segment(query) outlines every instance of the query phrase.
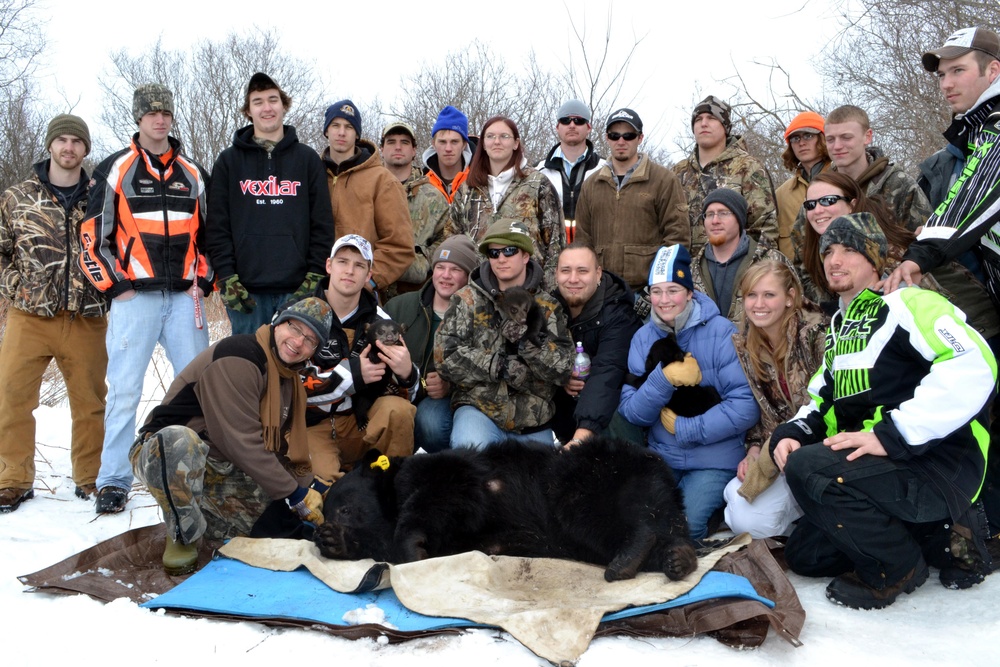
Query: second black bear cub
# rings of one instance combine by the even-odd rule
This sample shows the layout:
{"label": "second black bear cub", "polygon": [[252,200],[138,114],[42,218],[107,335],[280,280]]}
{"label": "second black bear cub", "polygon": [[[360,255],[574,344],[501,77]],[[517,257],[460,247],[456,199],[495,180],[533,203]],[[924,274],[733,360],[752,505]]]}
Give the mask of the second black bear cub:
{"label": "second black bear cub", "polygon": [[[716,389],[709,385],[697,385],[693,386],[676,386],[673,396],[667,406],[680,417],[691,417],[703,414],[710,408],[721,403],[721,397]],[[645,373],[641,376],[636,376],[630,373],[626,375],[626,382],[636,388],[640,388],[657,365],[665,366],[670,363],[684,361],[685,355],[673,333],[667,335],[653,343],[647,356],[645,366]]]}
{"label": "second black bear cub", "polygon": [[531,292],[521,286],[514,286],[508,288],[499,294],[497,300],[498,306],[507,316],[511,320],[528,328],[521,339],[529,341],[537,347],[541,347],[541,333],[545,323],[542,313]]}
{"label": "second black bear cub", "polygon": [[[357,388],[352,400],[354,412],[359,430],[366,430],[368,423],[368,413],[376,399],[386,394],[392,384],[392,371],[387,366],[385,375],[378,382],[367,384]],[[366,326],[366,335],[371,346],[368,356],[372,363],[383,363],[379,356],[379,349],[374,341],[379,341],[385,346],[405,345],[403,338],[404,329],[401,325],[390,319],[381,319]]]}

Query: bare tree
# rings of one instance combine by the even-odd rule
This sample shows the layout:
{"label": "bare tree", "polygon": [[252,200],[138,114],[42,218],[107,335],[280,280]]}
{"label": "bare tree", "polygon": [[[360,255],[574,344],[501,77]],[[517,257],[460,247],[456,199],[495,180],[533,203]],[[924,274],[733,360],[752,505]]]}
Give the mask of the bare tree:
{"label": "bare tree", "polygon": [[553,140],[553,118],[568,89],[560,79],[540,66],[532,51],[528,53],[523,71],[515,70],[487,46],[477,41],[466,47],[451,53],[443,59],[446,65],[426,65],[413,74],[402,76],[400,84],[401,96],[384,108],[379,105],[379,113],[386,121],[403,120],[415,128],[419,145],[426,146],[430,141],[430,131],[440,110],[447,105],[455,106],[468,116],[470,133],[477,134],[487,119],[494,115],[506,115],[517,123],[526,155],[532,164],[543,157]]}
{"label": "bare tree", "polygon": [[876,143],[891,157],[912,173],[918,163],[943,145],[940,133],[950,121],[950,112],[938,89],[935,78],[923,69],[920,60],[921,53],[943,44],[948,35],[960,28],[979,25],[996,27],[1000,22],[1000,4],[992,0],[944,0],[932,3],[921,0],[840,0],[840,18],[843,28],[824,53],[817,68],[842,103],[851,103],[865,109],[871,118]]}
{"label": "bare tree", "polygon": [[132,94],[137,86],[152,82],[161,83],[171,89],[175,97],[174,135],[181,139],[188,154],[207,168],[211,167],[219,153],[230,145],[235,131],[249,123],[240,111],[247,82],[254,72],[261,71],[271,76],[294,100],[284,123],[296,126],[300,141],[316,147],[322,147],[321,129],[323,109],[322,86],[311,63],[290,57],[283,53],[275,30],[255,30],[248,34],[231,33],[220,41],[204,40],[188,50],[165,50],[160,40],[138,56],[119,49],[111,55],[111,69],[100,77],[100,84],[109,102],[101,113],[101,121],[112,130],[121,143],[127,142],[136,130],[132,109]]}
{"label": "bare tree", "polygon": [[42,30],[42,24],[35,12],[35,0],[0,0],[0,90],[5,90],[12,86],[16,86],[32,76],[39,56],[45,47],[45,42]]}

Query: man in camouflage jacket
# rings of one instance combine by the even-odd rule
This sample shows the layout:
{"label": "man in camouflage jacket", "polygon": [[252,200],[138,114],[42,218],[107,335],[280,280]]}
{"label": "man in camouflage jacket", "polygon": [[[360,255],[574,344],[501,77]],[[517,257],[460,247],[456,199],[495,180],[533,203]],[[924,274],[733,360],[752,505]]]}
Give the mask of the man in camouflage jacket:
{"label": "man in camouflage jacket", "polygon": [[400,180],[405,191],[413,230],[415,258],[397,282],[398,294],[418,290],[427,280],[431,269],[430,260],[439,244],[446,238],[445,234],[452,208],[445,195],[432,184],[429,177],[418,167],[413,164],[416,154],[414,130],[407,123],[397,122],[387,127],[383,132],[380,146],[384,166]]}
{"label": "man in camouflage jacket", "polygon": [[730,106],[714,96],[710,96],[697,105],[692,115],[692,129],[695,135],[696,145],[690,156],[674,166],[673,171],[680,181],[687,198],[692,234],[690,253],[694,257],[706,242],[704,229],[699,218],[705,196],[717,188],[727,188],[739,192],[748,202],[747,231],[756,241],[765,238],[772,247],[779,247],[774,188],[770,175],[762,163],[747,152],[745,141],[741,136],[731,134]]}
{"label": "man in camouflage jacket", "polygon": [[23,500],[31,499],[35,472],[35,423],[32,412],[38,405],[42,375],[53,357],[65,379],[73,423],[71,442],[72,473],[77,496],[86,499],[92,494],[100,463],[106,390],[104,382],[107,362],[105,343],[107,302],[86,277],[76,260],[80,251],[79,226],[87,206],[88,178],[80,166],[91,147],[88,125],[77,116],[58,115],[49,123],[46,141],[51,157],[34,165],[32,177],[9,188],[0,198],[0,293],[8,302],[6,331],[0,351],[0,509],[13,512]]}
{"label": "man in camouflage jacket", "polygon": [[[488,229],[478,249],[490,259],[472,272],[468,285],[455,293],[435,336],[434,360],[439,374],[452,384],[452,406],[455,411],[450,447],[484,447],[510,439],[554,445],[553,434],[549,424],[555,413],[553,398],[555,390],[565,384],[571,373],[574,347],[568,331],[566,315],[555,298],[540,289],[542,269],[532,258],[533,244],[523,221],[501,218]],[[524,287],[535,297],[533,305],[542,321],[537,345],[524,337],[527,327],[509,318],[502,306],[506,291],[515,286]]]}

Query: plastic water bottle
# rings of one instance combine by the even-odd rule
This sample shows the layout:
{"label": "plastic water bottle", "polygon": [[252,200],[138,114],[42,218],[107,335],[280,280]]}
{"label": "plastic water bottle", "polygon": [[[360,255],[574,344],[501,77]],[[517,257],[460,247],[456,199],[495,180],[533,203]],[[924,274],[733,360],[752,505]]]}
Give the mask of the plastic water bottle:
{"label": "plastic water bottle", "polygon": [[591,368],[591,358],[584,350],[582,342],[576,342],[576,354],[574,359],[573,372],[579,379],[584,380],[589,376]]}

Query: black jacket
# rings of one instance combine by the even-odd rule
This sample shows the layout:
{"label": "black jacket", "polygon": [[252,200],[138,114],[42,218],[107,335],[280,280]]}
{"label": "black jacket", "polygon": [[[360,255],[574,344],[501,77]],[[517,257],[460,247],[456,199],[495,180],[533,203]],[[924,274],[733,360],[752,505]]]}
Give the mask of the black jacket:
{"label": "black jacket", "polygon": [[[564,171],[562,158],[555,158],[554,154],[560,144],[555,144],[537,168],[547,176],[559,193],[565,219],[575,219],[575,209],[582,185],[585,179],[599,168],[603,162],[603,158],[595,152],[593,144],[588,138],[587,143],[586,159],[572,167],[571,174],[568,178]],[[558,183],[555,177],[558,173]]]}
{"label": "black jacket", "polygon": [[307,272],[325,274],[325,262],[335,239],[333,219],[325,169],[319,155],[311,148],[298,142],[295,127],[284,125],[284,138],[269,152],[253,141],[253,125],[238,130],[234,135],[233,145],[220,154],[214,165],[210,191],[207,236],[208,253],[218,276],[223,279],[237,273],[243,285],[251,292],[278,293],[292,292],[300,286]]}
{"label": "black jacket", "polygon": [[[635,313],[633,292],[621,278],[610,272],[604,271],[600,285],[579,316],[568,321],[574,342],[582,342],[584,349],[591,358],[591,371],[583,389],[575,400],[560,388],[555,393],[556,414],[552,425],[557,437],[564,442],[571,438],[576,428],[584,428],[598,433],[606,429],[617,408],[621,390],[627,370],[628,355],[632,338],[642,323]],[[558,290],[555,295],[568,314],[570,310]]]}

